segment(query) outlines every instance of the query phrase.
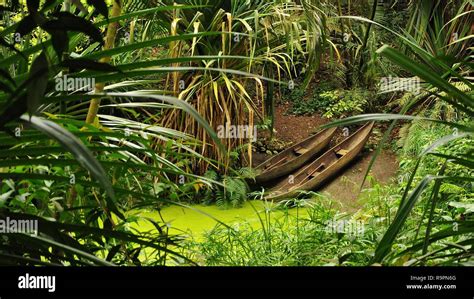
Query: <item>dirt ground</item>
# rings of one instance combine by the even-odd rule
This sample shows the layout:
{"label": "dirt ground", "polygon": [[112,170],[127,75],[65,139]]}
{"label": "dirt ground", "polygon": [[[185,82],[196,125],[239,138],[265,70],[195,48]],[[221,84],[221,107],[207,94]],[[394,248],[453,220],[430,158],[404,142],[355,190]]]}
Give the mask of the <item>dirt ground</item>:
{"label": "dirt ground", "polygon": [[[373,155],[374,154],[366,151],[360,155],[360,157],[344,170],[340,175],[330,182],[327,183],[324,188],[319,191],[328,195],[339,202],[342,206],[341,211],[354,212],[361,208],[361,205],[358,199],[360,189],[363,179]],[[378,157],[374,165],[371,170],[371,174],[380,184],[388,184],[393,182],[398,170],[398,162],[395,154],[385,149]]]}
{"label": "dirt ground", "polygon": [[289,108],[288,104],[276,106],[275,117],[275,128],[277,132],[276,137],[286,142],[292,142],[296,143],[308,137],[311,133],[316,131],[318,127],[327,123],[329,121],[317,115],[307,116],[284,115]]}
{"label": "dirt ground", "polygon": [[[369,149],[365,149],[353,163],[347,167],[336,177],[327,183],[319,192],[327,195],[342,204],[340,210],[347,212],[356,212],[361,206],[357,199],[364,175],[373,156],[373,152]],[[329,121],[317,115],[309,116],[303,116],[285,115],[289,107],[285,105],[276,107],[275,127],[276,131],[275,137],[283,141],[296,143],[311,135],[313,132],[317,131],[318,127]],[[371,175],[380,183],[385,184],[391,183],[398,170],[398,163],[396,155],[386,148],[379,156],[371,171]],[[271,156],[261,153],[254,153],[253,163],[255,166],[263,162]],[[342,140],[343,136],[339,135],[334,138],[333,144]],[[368,143],[375,143],[375,136],[372,136]],[[376,128],[373,132],[382,131],[384,128]]]}

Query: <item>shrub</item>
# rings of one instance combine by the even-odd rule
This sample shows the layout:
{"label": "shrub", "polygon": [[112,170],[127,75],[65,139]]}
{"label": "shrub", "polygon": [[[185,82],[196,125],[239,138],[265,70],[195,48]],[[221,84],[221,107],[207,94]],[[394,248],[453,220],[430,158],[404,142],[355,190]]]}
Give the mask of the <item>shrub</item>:
{"label": "shrub", "polygon": [[373,97],[370,91],[359,89],[346,90],[340,89],[333,89],[330,84],[322,84],[314,89],[314,93],[308,97],[310,98],[305,97],[305,91],[300,89],[295,89],[285,97],[292,105],[288,112],[297,115],[320,113],[327,118],[333,118],[351,115],[357,113],[364,112],[367,107],[369,98]]}
{"label": "shrub", "polygon": [[325,105],[324,109],[325,111],[323,115],[327,118],[333,118],[343,116],[347,116],[356,113],[360,113],[364,112],[365,108],[368,103],[367,99],[370,97],[370,92],[358,89],[352,90],[337,90],[325,92],[319,95],[321,103]]}
{"label": "shrub", "polygon": [[243,178],[237,177],[233,177],[225,175],[220,175],[213,171],[208,171],[205,175],[205,177],[211,180],[215,181],[220,182],[220,185],[215,184],[209,187],[204,191],[203,202],[205,204],[210,204],[214,203],[218,206],[222,208],[236,208],[241,206],[247,199],[248,187],[246,183]]}

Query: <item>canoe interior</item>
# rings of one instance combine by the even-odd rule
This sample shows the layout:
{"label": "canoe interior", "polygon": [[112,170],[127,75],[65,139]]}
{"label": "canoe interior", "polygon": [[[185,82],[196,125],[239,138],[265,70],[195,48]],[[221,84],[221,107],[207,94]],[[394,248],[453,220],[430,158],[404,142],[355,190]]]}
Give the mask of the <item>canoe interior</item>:
{"label": "canoe interior", "polygon": [[315,165],[311,164],[296,172],[292,175],[290,184],[290,178],[286,178],[272,190],[278,191],[285,190],[290,190],[295,188],[298,186],[303,184],[319,175],[325,171],[330,166],[336,163],[340,159],[344,156],[343,151],[347,154],[347,150],[341,150],[341,152],[337,153],[333,151],[326,153],[322,158],[318,159],[319,163]]}
{"label": "canoe interior", "polygon": [[317,159],[282,179],[270,190],[270,196],[287,193],[298,189],[307,185],[311,187],[317,186],[321,182],[329,177],[356,157],[364,146],[368,138],[373,127],[373,123],[369,123],[360,129],[352,135],[325,153]]}
{"label": "canoe interior", "polygon": [[273,157],[256,167],[256,170],[261,172],[257,178],[257,181],[262,182],[270,180],[287,174],[302,166],[306,162],[324,149],[329,143],[336,132],[337,128],[331,128],[322,131],[291,147]]}
{"label": "canoe interior", "polygon": [[308,152],[310,149],[318,144],[327,132],[322,130],[320,133],[316,134],[297,144],[293,146],[279,154],[269,159],[263,163],[256,167],[256,169],[260,169],[264,171],[268,171],[272,169],[282,165],[287,162],[296,158]]}

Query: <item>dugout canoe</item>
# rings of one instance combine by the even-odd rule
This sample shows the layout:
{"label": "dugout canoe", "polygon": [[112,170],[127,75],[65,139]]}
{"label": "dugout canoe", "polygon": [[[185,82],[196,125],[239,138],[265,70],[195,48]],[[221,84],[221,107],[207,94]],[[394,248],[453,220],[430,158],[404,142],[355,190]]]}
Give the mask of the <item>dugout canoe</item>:
{"label": "dugout canoe", "polygon": [[293,198],[297,197],[301,191],[313,191],[320,187],[325,181],[334,176],[353,160],[354,160],[364,147],[368,140],[374,125],[374,121],[365,125],[353,134],[323,154],[318,158],[312,162],[307,163],[304,167],[293,172],[283,178],[266,194],[265,199],[271,201],[280,201],[284,199]]}
{"label": "dugout canoe", "polygon": [[299,143],[274,156],[256,167],[258,174],[255,179],[257,184],[265,184],[288,174],[298,169],[324,150],[328,145],[337,131],[337,127],[323,130],[316,134],[311,136]]}

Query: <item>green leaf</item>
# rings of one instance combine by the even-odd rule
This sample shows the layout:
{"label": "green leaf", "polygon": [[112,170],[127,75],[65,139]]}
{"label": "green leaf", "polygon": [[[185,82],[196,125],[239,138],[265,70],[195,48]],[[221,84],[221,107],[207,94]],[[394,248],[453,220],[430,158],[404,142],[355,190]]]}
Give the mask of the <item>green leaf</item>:
{"label": "green leaf", "polygon": [[[436,180],[432,193],[430,197],[431,202],[431,206],[430,213],[428,217],[428,223],[426,228],[425,239],[423,250],[423,255],[427,254],[429,243],[429,239],[433,226],[433,222],[435,211],[435,210],[438,200],[440,188],[443,182],[442,180]],[[445,162],[442,167],[439,173],[439,176],[443,176],[446,170],[446,162]]]}
{"label": "green leaf", "polygon": [[474,133],[474,127],[471,127],[452,122],[444,121],[437,119],[415,116],[406,115],[398,114],[383,114],[366,114],[354,116],[339,120],[334,121],[328,124],[321,126],[321,128],[327,128],[339,126],[344,126],[373,121],[379,121],[402,120],[407,120],[411,121],[418,120],[422,120],[440,124],[445,125],[449,127],[457,128],[461,131]]}
{"label": "green leaf", "polygon": [[107,63],[99,62],[93,61],[95,60],[80,58],[76,58],[78,59],[69,59],[62,62],[61,65],[70,69],[71,72],[77,72],[85,69],[90,70],[104,72],[120,72],[120,70],[114,66],[111,65]]}
{"label": "green leaf", "polygon": [[2,129],[3,130],[6,124],[18,118],[22,115],[27,112],[27,103],[28,99],[25,93],[19,97],[19,98],[15,100],[10,102],[1,112],[0,117],[0,129]]}
{"label": "green leaf", "polygon": [[109,13],[107,5],[105,1],[103,0],[87,0],[87,3],[90,5],[94,6],[95,9],[102,15],[107,19],[108,19]]}
{"label": "green leaf", "polygon": [[52,35],[52,39],[51,37],[53,47],[59,59],[63,59],[62,58],[63,53],[68,51],[69,47],[69,37],[66,31],[52,30],[51,30],[50,34]]}
{"label": "green leaf", "polygon": [[28,111],[32,116],[36,112],[41,103],[41,101],[44,96],[46,89],[48,81],[48,76],[49,68],[47,58],[43,51],[38,57],[34,60],[30,70],[29,77],[30,82],[27,88],[28,88],[27,94],[28,98],[27,105]]}
{"label": "green leaf", "polygon": [[415,204],[425,190],[433,179],[433,177],[429,176],[424,178],[409,196],[405,202],[400,208],[395,218],[387,231],[378,245],[376,249],[375,254],[373,258],[372,263],[380,263],[390,250],[393,243],[400,230],[404,224]]}
{"label": "green leaf", "polygon": [[440,76],[424,65],[416,62],[400,52],[385,45],[377,51],[379,53],[410,72],[415,75],[423,79],[439,89],[444,91],[464,105],[465,106],[459,105],[455,102],[450,103],[464,111],[473,113],[474,107],[474,102],[472,97],[461,91]]}
{"label": "green leaf", "polygon": [[39,10],[40,0],[27,0],[27,6],[28,10],[30,13],[31,14],[35,13]]}
{"label": "green leaf", "polygon": [[37,24],[32,15],[29,15],[25,17],[18,23],[18,25],[16,29],[16,33],[20,34],[21,39],[22,37],[26,35],[33,31],[37,26]]}
{"label": "green leaf", "polygon": [[0,45],[1,45],[15,52],[23,58],[26,59],[26,57],[14,46],[5,41],[3,38],[0,38]]}
{"label": "green leaf", "polygon": [[14,86],[16,86],[16,83],[8,72],[2,69],[0,69],[0,77],[1,77],[7,80]]}
{"label": "green leaf", "polygon": [[51,245],[53,247],[61,248],[64,251],[72,253],[89,260],[97,264],[97,265],[106,266],[114,266],[116,265],[105,260],[103,260],[91,254],[61,243],[42,236],[28,235],[23,235],[27,238],[43,242],[44,243]]}
{"label": "green leaf", "polygon": [[31,116],[33,117],[22,116],[21,119],[24,123],[28,124],[52,138],[56,140],[67,150],[71,152],[80,165],[86,169],[91,173],[92,177],[96,179],[108,194],[110,198],[107,199],[107,207],[113,212],[122,218],[124,218],[123,214],[120,212],[115,204],[115,194],[111,183],[108,178],[107,174],[101,165],[86,146],[75,136],[65,129],[53,122],[37,117]]}
{"label": "green leaf", "polygon": [[48,32],[53,31],[72,31],[81,32],[87,35],[92,38],[96,42],[102,44],[104,43],[102,35],[99,29],[95,27],[92,23],[82,18],[67,12],[60,12],[53,15],[58,18],[55,20],[50,20],[40,26]]}
{"label": "green leaf", "polygon": [[209,135],[214,141],[222,153],[226,153],[226,150],[216,133],[210,126],[208,122],[199,114],[193,106],[186,102],[173,97],[166,96],[152,95],[144,93],[136,92],[129,92],[125,93],[109,93],[98,96],[111,97],[121,97],[144,98],[153,99],[167,103],[175,106],[181,109],[189,114],[206,130]]}

